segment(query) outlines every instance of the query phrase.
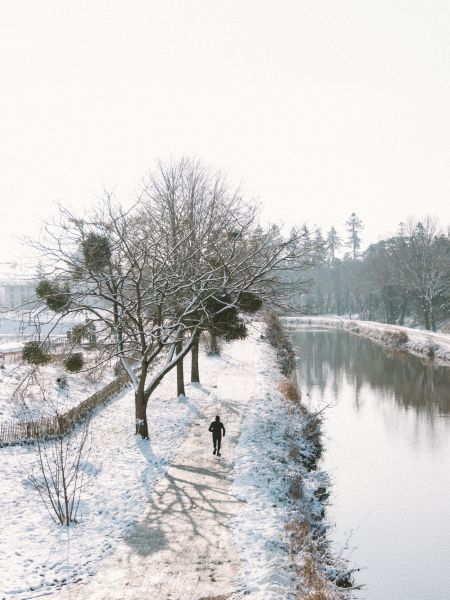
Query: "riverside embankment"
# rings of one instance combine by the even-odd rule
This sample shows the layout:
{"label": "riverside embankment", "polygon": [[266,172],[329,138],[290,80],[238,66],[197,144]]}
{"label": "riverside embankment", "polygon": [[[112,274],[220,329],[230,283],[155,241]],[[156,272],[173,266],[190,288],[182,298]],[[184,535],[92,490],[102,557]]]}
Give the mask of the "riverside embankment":
{"label": "riverside embankment", "polygon": [[404,351],[436,361],[441,364],[450,365],[450,334],[386,324],[372,321],[364,321],[334,316],[283,317],[282,322],[288,329],[304,327],[318,327],[330,329],[341,329],[359,335],[367,337],[389,348]]}

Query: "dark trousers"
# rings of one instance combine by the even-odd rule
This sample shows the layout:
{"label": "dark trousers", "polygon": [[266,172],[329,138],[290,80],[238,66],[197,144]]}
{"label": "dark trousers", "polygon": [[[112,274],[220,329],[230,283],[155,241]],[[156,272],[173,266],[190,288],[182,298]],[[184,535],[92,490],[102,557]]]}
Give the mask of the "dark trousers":
{"label": "dark trousers", "polygon": [[221,445],[221,435],[214,435],[213,433],[213,440],[214,450],[220,451]]}

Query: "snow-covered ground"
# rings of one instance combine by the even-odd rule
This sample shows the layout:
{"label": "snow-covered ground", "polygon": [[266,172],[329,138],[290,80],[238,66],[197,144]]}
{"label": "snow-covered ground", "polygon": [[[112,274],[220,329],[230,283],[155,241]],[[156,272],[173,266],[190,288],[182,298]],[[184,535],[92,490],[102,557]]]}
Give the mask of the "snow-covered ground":
{"label": "snow-covered ground", "polygon": [[[341,328],[352,332],[356,334],[363,335],[387,346],[408,351],[414,354],[434,359],[443,364],[450,364],[450,334],[410,328],[396,325],[392,325],[376,322],[359,320],[328,316],[306,317],[283,317],[284,326],[293,328],[305,326],[310,326],[330,328]],[[405,335],[403,342],[398,336],[399,332]]]}
{"label": "snow-covered ground", "polygon": [[[67,372],[64,367],[53,362],[47,365],[36,368],[22,362],[18,364],[5,364],[4,368],[0,368],[0,421],[7,421],[28,420],[50,416],[54,416],[55,412],[62,413],[77,405],[95,392],[103,387],[115,377],[112,367],[108,364],[74,374]],[[84,351],[84,358],[86,362],[86,368],[91,362],[94,366],[96,358],[92,352]],[[66,385],[63,389],[56,380],[63,376],[66,380]]]}
{"label": "snow-covered ground", "polygon": [[[27,476],[36,460],[32,446],[1,448],[0,468],[2,487],[0,498],[0,513],[3,521],[1,533],[2,541],[0,548],[0,584],[1,598],[27,599],[49,594],[64,582],[84,579],[95,571],[95,563],[113,550],[117,542],[142,513],[155,484],[164,474],[196,413],[195,398],[206,393],[201,387],[189,386],[188,399],[176,398],[173,372],[156,391],[148,409],[151,443],[138,440],[134,434],[134,398],[132,392],[127,391],[96,412],[92,420],[92,448],[89,459],[89,471],[94,477],[82,494],[81,517],[79,524],[68,528],[54,524],[34,491],[27,482]],[[215,381],[220,365],[217,361],[209,360],[205,366],[205,379]]]}
{"label": "snow-covered ground", "polygon": [[[201,356],[201,385],[187,385],[185,398],[175,398],[175,371],[171,372],[156,391],[149,406],[150,442],[137,439],[133,432],[133,393],[128,391],[98,410],[92,420],[92,449],[89,459],[89,472],[93,479],[82,495],[80,523],[68,528],[54,524],[26,479],[35,458],[33,447],[23,446],[0,449],[0,474],[3,480],[0,509],[4,521],[0,551],[0,598],[21,600],[53,594],[55,598],[112,599],[167,599],[170,585],[172,600],[196,599],[200,596],[219,596],[226,590],[230,599],[276,600],[293,598],[296,584],[289,552],[288,521],[303,508],[288,496],[289,479],[300,466],[289,463],[289,438],[301,443],[301,422],[277,389],[277,384],[282,378],[276,368],[274,351],[260,336],[259,325],[247,340],[226,345],[221,358]],[[224,458],[218,461],[211,453],[207,422],[218,410],[230,428],[224,441]],[[326,479],[325,473],[303,472],[305,499],[309,511],[319,516],[322,507],[313,499],[314,492]],[[150,523],[159,523],[157,541],[152,540]]]}

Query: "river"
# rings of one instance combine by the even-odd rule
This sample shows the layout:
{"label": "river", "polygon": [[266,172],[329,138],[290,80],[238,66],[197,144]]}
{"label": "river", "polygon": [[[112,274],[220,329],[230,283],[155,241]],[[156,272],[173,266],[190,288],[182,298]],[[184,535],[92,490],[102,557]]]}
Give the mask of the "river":
{"label": "river", "polygon": [[357,582],[366,586],[355,598],[371,600],[450,600],[450,368],[433,366],[412,355],[389,351],[369,340],[341,330],[297,330],[292,333],[298,355],[298,377],[302,393],[310,405],[320,408],[328,404],[324,426],[326,447],[321,467],[331,474],[333,483],[327,515],[328,519],[337,524],[332,536],[337,549],[348,545],[346,553],[351,563],[363,569],[357,574]]}

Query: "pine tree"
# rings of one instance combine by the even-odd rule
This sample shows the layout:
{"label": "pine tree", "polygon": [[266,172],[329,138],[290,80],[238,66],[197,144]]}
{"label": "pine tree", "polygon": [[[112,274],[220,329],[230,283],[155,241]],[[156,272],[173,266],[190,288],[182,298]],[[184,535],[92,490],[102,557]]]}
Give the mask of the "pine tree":
{"label": "pine tree", "polygon": [[328,257],[331,264],[334,264],[336,259],[336,253],[341,246],[342,248],[342,241],[337,232],[333,225],[327,235],[326,241],[326,245]]}
{"label": "pine tree", "polygon": [[352,250],[352,254],[353,260],[355,260],[359,249],[361,245],[361,240],[358,233],[363,228],[363,224],[356,214],[357,213],[352,213],[348,219],[345,224],[349,235],[347,244]]}

